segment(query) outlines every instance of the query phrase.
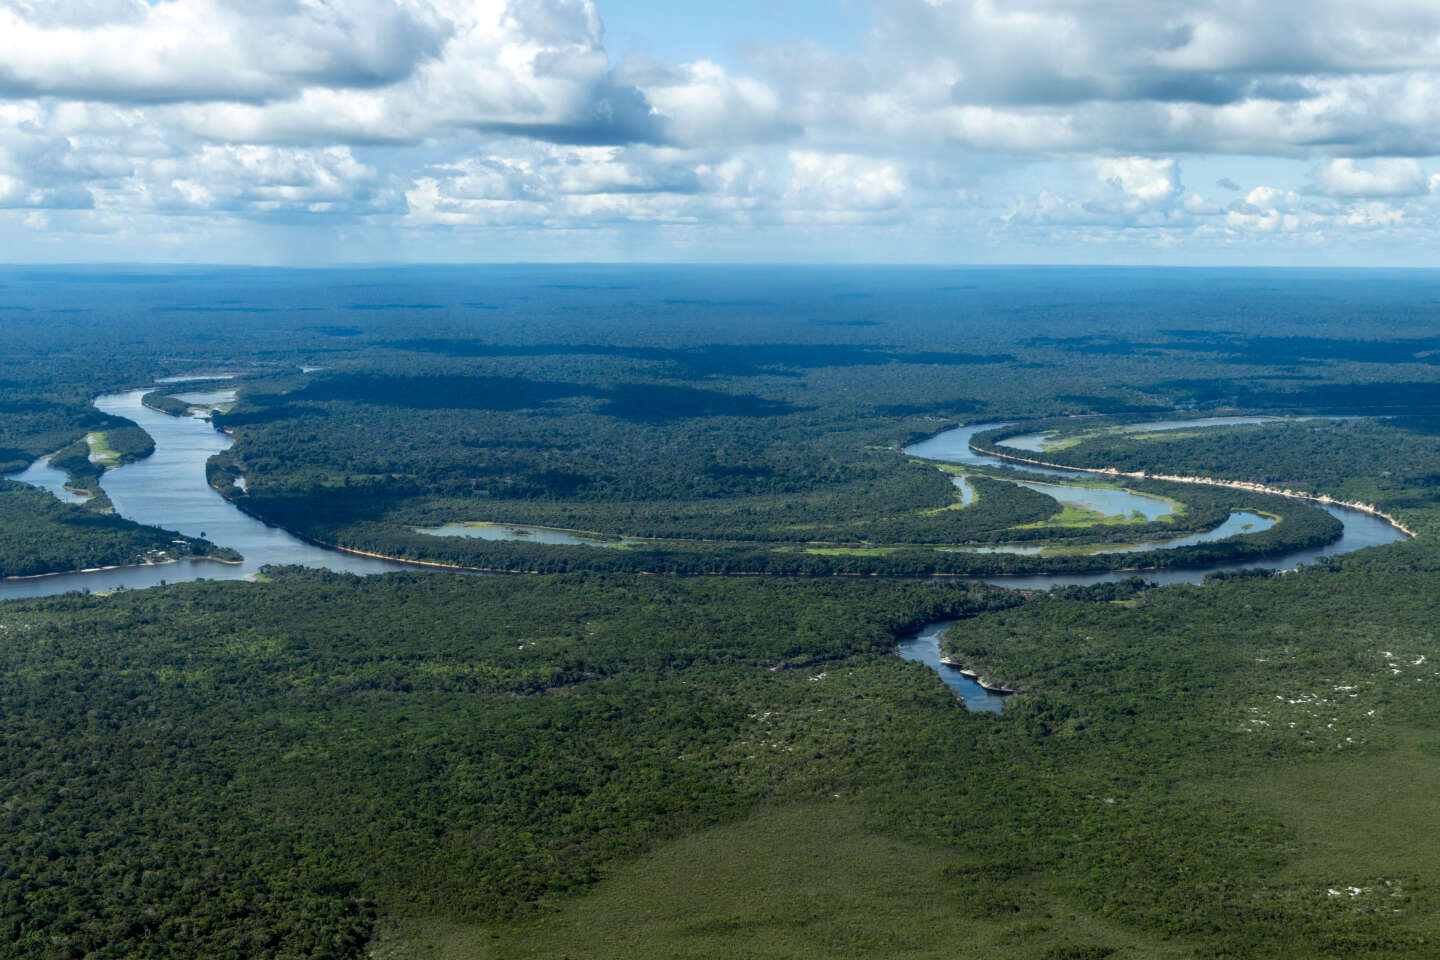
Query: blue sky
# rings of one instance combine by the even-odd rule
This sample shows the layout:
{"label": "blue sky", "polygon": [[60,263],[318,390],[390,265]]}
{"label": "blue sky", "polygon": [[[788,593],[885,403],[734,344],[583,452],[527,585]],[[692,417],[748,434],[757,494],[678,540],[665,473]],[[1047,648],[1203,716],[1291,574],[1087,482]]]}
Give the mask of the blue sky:
{"label": "blue sky", "polygon": [[873,20],[867,7],[858,0],[798,0],[784,3],[762,0],[738,0],[716,5],[677,3],[660,0],[626,0],[601,4],[606,29],[605,44],[612,57],[619,59],[629,54],[655,59],[680,60],[709,59],[735,70],[745,70],[744,50],[759,44],[781,44],[806,41],[849,52],[858,51]]}
{"label": "blue sky", "polygon": [[1435,265],[1440,245],[1440,6],[1428,0],[1268,0],[816,0],[695,5],[629,0],[0,0],[0,260],[278,263],[611,260],[833,262]]}

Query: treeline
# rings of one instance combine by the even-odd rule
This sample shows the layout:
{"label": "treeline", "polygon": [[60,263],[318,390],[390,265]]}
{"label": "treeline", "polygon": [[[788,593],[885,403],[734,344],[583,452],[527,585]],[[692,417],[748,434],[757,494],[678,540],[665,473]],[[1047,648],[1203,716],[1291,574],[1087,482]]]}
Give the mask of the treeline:
{"label": "treeline", "polygon": [[[1440,425],[1434,417],[1400,416],[1388,419],[1320,420],[1202,428],[1191,431],[1165,431],[1162,439],[1108,432],[1073,446],[1047,452],[1042,459],[1077,466],[1113,466],[1118,469],[1201,475],[1243,480],[1372,503],[1389,510],[1418,510],[1440,500]],[[982,445],[997,434],[976,437]]]}
{"label": "treeline", "polygon": [[223,559],[240,559],[234,550],[221,548],[207,541],[136,523],[113,515],[101,514],[80,505],[64,504],[47,492],[14,481],[0,480],[0,577],[30,576],[96,567],[129,565],[198,556],[213,556]]}
{"label": "treeline", "polygon": [[[1269,529],[1195,546],[1113,554],[1038,556],[998,553],[989,554],[924,547],[862,548],[849,552],[792,545],[684,541],[672,544],[647,543],[629,547],[561,546],[420,534],[407,524],[350,521],[352,503],[338,518],[319,503],[308,514],[294,516],[293,524],[319,541],[383,555],[484,569],[552,573],[585,570],[682,574],[759,574],[775,576],[903,576],[964,575],[983,576],[1097,572],[1114,569],[1168,569],[1245,562],[1334,542],[1341,534],[1344,525],[1324,511],[1304,503],[1273,496],[1246,493],[1243,506],[1278,514],[1281,520]],[[234,501],[248,512],[265,496],[252,493]],[[289,518],[274,504],[255,512],[262,518]]]}
{"label": "treeline", "polygon": [[[1044,569],[1103,569],[1106,561],[1066,559],[1043,567],[1009,558],[975,561],[914,549],[912,545],[961,546],[1023,541],[1142,543],[1213,528],[1245,503],[1236,492],[1136,483],[1137,490],[1181,497],[1188,509],[1158,523],[1033,527],[1061,511],[1053,497],[980,476],[977,503],[955,510],[956,493],[944,473],[874,443],[894,427],[815,411],[751,418],[729,415],[664,422],[567,404],[572,387],[558,382],[498,385],[489,377],[371,375],[306,381],[292,378],[244,387],[241,404],[216,422],[237,435],[224,469],[248,479],[242,507],[258,517],[314,539],[355,549],[474,566],[537,569],[670,569],[761,572],[1017,572]],[[653,548],[644,559],[511,552],[509,546],[418,539],[409,528],[475,520],[550,526],[653,539],[699,542]],[[1334,521],[1300,512],[1299,522],[1266,537],[1183,555],[1188,563],[1260,556],[1336,538]],[[815,560],[773,547],[786,544],[900,548],[884,562]],[[1177,558],[1146,555],[1141,565],[1170,566]],[[216,486],[237,499],[243,495],[219,477]],[[689,559],[668,555],[694,548]],[[755,545],[736,549],[715,541]]]}
{"label": "treeline", "polygon": [[[924,887],[1016,944],[1061,925],[1081,957],[1116,948],[1088,920],[1208,956],[1426,957],[1435,876],[1424,857],[1402,857],[1382,877],[1402,881],[1397,893],[1335,859],[1309,859],[1326,844],[1254,797],[1275,774],[1384,756],[1429,722],[1440,687],[1394,674],[1375,646],[1380,635],[1410,672],[1434,616],[1436,556],[1421,543],[1280,577],[1155,590],[1135,581],[1030,598],[976,586],[600,576],[473,578],[418,574],[368,578],[274,570],[271,584],[200,583],[94,599],[64,598],[9,604],[0,613],[0,726],[12,748],[0,754],[0,934],[9,957],[362,957],[378,916],[405,916],[494,932],[501,955],[522,952],[558,897],[581,896],[614,865],[667,840],[767,805],[843,801],[860,807],[871,830],[939,852],[950,863]],[[948,652],[1023,690],[1000,717],[965,712],[930,670],[893,656],[894,637],[932,617],[960,617],[945,641]],[[1249,720],[1340,683],[1357,683],[1361,698],[1323,704],[1323,720],[1274,714],[1268,727]],[[903,937],[905,920],[852,902],[848,918]],[[1342,880],[1384,891],[1337,907],[1323,889]],[[1377,818],[1350,828],[1393,838],[1410,827]]]}
{"label": "treeline", "polygon": [[161,389],[149,392],[142,397],[142,403],[147,407],[172,416],[186,416],[189,412],[190,405],[170,395],[174,391]]}

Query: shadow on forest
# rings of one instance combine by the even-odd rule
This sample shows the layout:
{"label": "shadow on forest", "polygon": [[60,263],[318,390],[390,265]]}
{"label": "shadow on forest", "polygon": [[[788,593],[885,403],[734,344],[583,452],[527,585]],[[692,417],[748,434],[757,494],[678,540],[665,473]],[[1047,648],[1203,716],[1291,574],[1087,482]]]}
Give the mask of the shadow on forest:
{"label": "shadow on forest", "polygon": [[720,345],[683,349],[586,344],[542,344],[518,346],[488,344],[476,341],[449,339],[411,339],[385,342],[381,346],[410,351],[434,353],[452,357],[475,358],[573,356],[606,356],[674,364],[690,375],[742,377],[768,375],[797,376],[795,370],[828,367],[882,366],[893,362],[953,366],[1017,362],[1012,355],[935,352],[905,352],[887,348],[838,345],[776,344]]}
{"label": "shadow on forest", "polygon": [[1158,383],[1148,389],[1187,394],[1200,405],[1226,405],[1252,409],[1295,410],[1319,410],[1350,413],[1440,410],[1440,383],[1407,382],[1350,384],[1327,383],[1284,391],[1264,388],[1251,379],[1186,379]]}
{"label": "shadow on forest", "polygon": [[325,415],[323,408],[301,404],[334,402],[355,403],[419,410],[464,410],[515,411],[538,408],[556,401],[585,398],[601,401],[598,412],[615,418],[641,422],[663,422],[676,419],[723,416],[756,418],[788,415],[802,409],[786,402],[689,387],[629,384],[606,387],[510,377],[465,376],[401,377],[345,375],[313,383],[293,393],[249,395],[247,402],[258,409],[236,411],[223,417],[223,426],[263,423],[303,416]]}
{"label": "shadow on forest", "polygon": [[1240,333],[1177,329],[1163,332],[1173,340],[1157,342],[1143,342],[1118,340],[1101,335],[1070,338],[1037,337],[1025,341],[1029,345],[1054,347],[1084,354],[1158,356],[1167,351],[1215,354],[1221,363],[1255,365],[1316,365],[1339,361],[1391,364],[1400,363],[1440,364],[1440,338],[1378,340],[1307,337],[1249,337]]}

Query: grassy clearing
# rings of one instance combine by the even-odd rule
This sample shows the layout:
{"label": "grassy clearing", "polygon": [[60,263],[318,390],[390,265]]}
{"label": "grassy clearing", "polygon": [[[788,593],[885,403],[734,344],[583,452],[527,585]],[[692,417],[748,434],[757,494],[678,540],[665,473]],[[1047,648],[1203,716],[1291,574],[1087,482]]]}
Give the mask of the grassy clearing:
{"label": "grassy clearing", "polygon": [[1116,525],[1134,523],[1130,518],[1117,515],[1107,515],[1100,511],[1086,508],[1070,502],[1060,501],[1062,509],[1059,513],[1045,520],[1018,526],[1012,529],[1035,529],[1057,527],[1085,527],[1101,525]]}
{"label": "grassy clearing", "polygon": [[108,446],[105,431],[98,431],[87,434],[85,439],[90,449],[90,461],[108,468],[120,465],[120,453]]}
{"label": "grassy clearing", "polygon": [[373,960],[490,960],[520,956],[626,960],[729,957],[765,960],[847,957],[906,958],[1047,958],[1070,957],[1177,958],[1194,955],[1180,946],[1153,941],[1066,908],[1058,899],[1018,920],[1012,913],[985,918],[958,896],[946,874],[953,860],[943,852],[868,831],[862,808],[838,802],[765,809],[746,820],[687,836],[619,869],[587,895],[557,905],[537,922],[501,928],[407,921],[390,924],[370,947]]}
{"label": "grassy clearing", "polygon": [[849,556],[885,556],[904,548],[897,546],[887,546],[885,547],[839,547],[807,548],[805,552],[812,555]]}

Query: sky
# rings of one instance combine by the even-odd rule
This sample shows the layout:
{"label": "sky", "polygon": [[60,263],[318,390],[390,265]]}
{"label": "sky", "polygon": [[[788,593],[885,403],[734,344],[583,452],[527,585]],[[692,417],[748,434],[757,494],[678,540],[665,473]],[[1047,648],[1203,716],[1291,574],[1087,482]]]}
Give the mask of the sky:
{"label": "sky", "polygon": [[1422,0],[734,0],[721,4],[625,0],[0,0],[0,262],[326,263],[596,261],[1437,266],[1440,253],[1440,1]]}

